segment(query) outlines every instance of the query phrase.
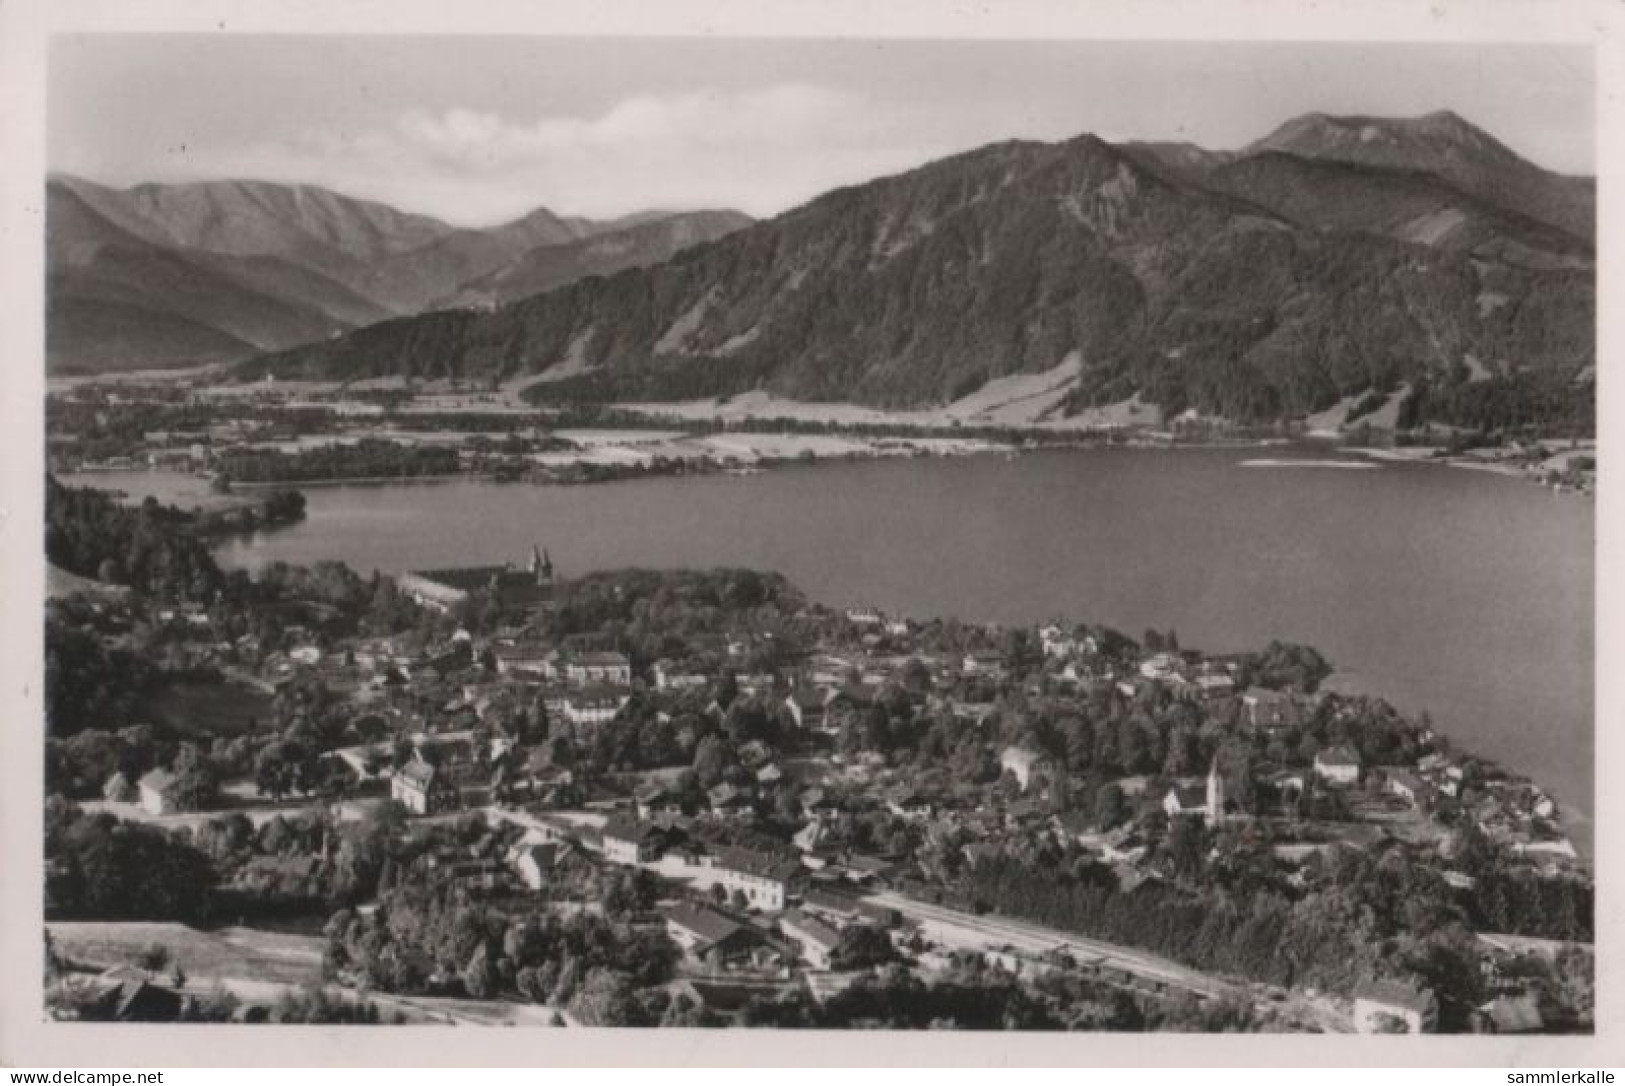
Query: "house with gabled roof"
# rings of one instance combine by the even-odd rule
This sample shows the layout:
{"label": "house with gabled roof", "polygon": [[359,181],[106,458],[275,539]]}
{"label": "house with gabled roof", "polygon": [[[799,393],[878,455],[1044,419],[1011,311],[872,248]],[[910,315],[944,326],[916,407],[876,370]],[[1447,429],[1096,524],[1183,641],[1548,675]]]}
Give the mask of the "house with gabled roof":
{"label": "house with gabled roof", "polygon": [[1316,775],[1330,784],[1345,785],[1357,785],[1360,779],[1361,763],[1359,756],[1353,749],[1345,745],[1338,745],[1316,753],[1313,764]]}
{"label": "house with gabled roof", "polygon": [[510,854],[510,865],[523,884],[531,890],[541,890],[546,883],[550,874],[557,866],[562,855],[562,846],[557,843],[524,843],[515,847]]}
{"label": "house with gabled roof", "polygon": [[1162,805],[1165,812],[1171,819],[1188,815],[1205,816],[1207,803],[1207,790],[1202,783],[1188,783],[1173,786],[1165,796]]}
{"label": "house with gabled roof", "polygon": [[160,816],[176,813],[180,808],[177,790],[178,779],[170,770],[159,767],[143,775],[138,783],[140,805],[149,815]]}
{"label": "house with gabled roof", "polygon": [[633,815],[618,813],[602,826],[601,835],[604,857],[611,862],[630,865],[651,862],[658,858],[665,842],[665,831],[655,823],[639,819]]}
{"label": "house with gabled roof", "polygon": [[861,898],[853,894],[817,886],[806,889],[802,899],[802,910],[838,927],[845,924],[855,922],[863,916],[860,910]]}
{"label": "house with gabled roof", "polygon": [[[1354,992],[1353,1026],[1358,1033],[1408,1032],[1413,1033],[1431,1032],[1437,1024],[1437,1002],[1432,992],[1401,981],[1379,980],[1362,983]],[[1392,1029],[1403,1024],[1403,1030]]]}
{"label": "house with gabled roof", "polygon": [[826,970],[830,968],[834,954],[840,946],[841,936],[837,930],[815,917],[799,910],[790,910],[780,915],[778,925],[783,934],[797,945],[804,960],[815,969]]}
{"label": "house with gabled roof", "polygon": [[1012,774],[1023,791],[1031,787],[1035,777],[1042,775],[1048,768],[1048,761],[1041,753],[1014,746],[1004,748],[1000,756],[1000,769]]}
{"label": "house with gabled roof", "polygon": [[1489,1030],[1497,1034],[1520,1034],[1541,1033],[1545,1028],[1545,1022],[1539,1006],[1539,999],[1530,993],[1516,996],[1500,996],[1480,1008],[1480,1013]]}
{"label": "house with gabled roof", "polygon": [[729,847],[719,850],[713,865],[717,880],[729,893],[739,891],[751,906],[771,911],[783,909],[793,886],[799,879],[804,869],[799,862],[744,848]]}
{"label": "house with gabled roof", "polygon": [[395,772],[391,780],[391,796],[416,815],[428,815],[454,809],[459,805],[460,791],[448,773],[419,756],[415,757]]}
{"label": "house with gabled roof", "polygon": [[710,905],[691,901],[680,901],[662,907],[658,910],[665,924],[667,935],[680,946],[687,957],[715,969],[722,969],[748,963],[753,951],[762,941],[759,935],[751,928]]}
{"label": "house with gabled roof", "polygon": [[720,818],[732,820],[748,820],[754,816],[755,802],[752,792],[725,782],[719,784],[708,790],[707,797],[713,814]]}
{"label": "house with gabled roof", "polygon": [[100,975],[91,985],[89,1000],[80,1007],[80,1016],[87,1020],[104,1021],[161,1023],[179,1021],[184,1001],[182,994],[176,990],[153,983],[144,972],[128,967],[116,967]]}
{"label": "house with gabled roof", "polygon": [[599,685],[627,686],[631,681],[631,662],[624,654],[617,652],[586,652],[572,657],[566,662],[565,673],[568,681],[576,686]]}
{"label": "house with gabled roof", "polygon": [[1244,721],[1252,728],[1268,731],[1275,731],[1297,727],[1301,724],[1301,715],[1297,703],[1289,694],[1253,685],[1242,693],[1241,700]]}
{"label": "house with gabled roof", "polygon": [[1428,785],[1414,772],[1404,767],[1384,767],[1384,789],[1388,794],[1396,796],[1414,805],[1426,798],[1430,790]]}
{"label": "house with gabled roof", "polygon": [[807,685],[798,685],[791,690],[784,700],[785,707],[798,728],[809,729],[821,729],[825,723],[828,694],[818,687]]}
{"label": "house with gabled roof", "polygon": [[110,776],[103,787],[102,794],[105,801],[116,803],[129,803],[136,802],[140,797],[139,791],[126,774],[121,771],[117,771]]}

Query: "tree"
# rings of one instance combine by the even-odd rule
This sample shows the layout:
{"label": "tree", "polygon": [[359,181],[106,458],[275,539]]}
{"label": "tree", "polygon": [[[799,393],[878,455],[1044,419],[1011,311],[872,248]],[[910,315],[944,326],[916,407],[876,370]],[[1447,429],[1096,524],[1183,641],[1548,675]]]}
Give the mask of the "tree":
{"label": "tree", "polygon": [[1166,841],[1166,849],[1175,875],[1183,879],[1194,880],[1200,876],[1204,868],[1208,844],[1206,828],[1200,819],[1192,816],[1183,816],[1173,818]]}
{"label": "tree", "polygon": [[183,743],[172,769],[174,780],[172,787],[177,808],[184,811],[194,811],[203,810],[214,805],[218,796],[218,779],[213,767],[195,744]]}
{"label": "tree", "polygon": [[543,983],[542,971],[537,966],[526,966],[519,969],[515,976],[515,988],[521,996],[534,1003],[544,1003],[549,990]]}
{"label": "tree", "polygon": [[460,975],[465,990],[472,999],[486,999],[492,995],[496,986],[496,973],[485,945],[482,941],[472,954]]}
{"label": "tree", "polygon": [[255,762],[256,791],[278,802],[295,791],[306,790],[314,774],[313,759],[302,744],[295,740],[276,740],[262,749]]}
{"label": "tree", "polygon": [[832,963],[836,969],[862,969],[892,961],[896,956],[889,937],[884,930],[869,924],[854,924],[841,931],[840,942],[832,956]]}
{"label": "tree", "polygon": [[172,954],[167,946],[157,943],[150,943],[141,953],[138,959],[140,967],[150,973],[156,974],[162,971],[172,963]]}
{"label": "tree", "polygon": [[581,970],[581,963],[574,955],[567,953],[561,961],[558,977],[553,988],[549,1002],[557,1006],[568,1005],[580,984]]}
{"label": "tree", "polygon": [[1129,811],[1121,785],[1114,782],[1102,786],[1097,793],[1096,802],[1096,824],[1102,830],[1108,830],[1128,819]]}
{"label": "tree", "polygon": [[712,734],[701,740],[696,749],[693,768],[702,788],[712,788],[721,781],[726,770],[737,762],[731,748],[721,736]]}

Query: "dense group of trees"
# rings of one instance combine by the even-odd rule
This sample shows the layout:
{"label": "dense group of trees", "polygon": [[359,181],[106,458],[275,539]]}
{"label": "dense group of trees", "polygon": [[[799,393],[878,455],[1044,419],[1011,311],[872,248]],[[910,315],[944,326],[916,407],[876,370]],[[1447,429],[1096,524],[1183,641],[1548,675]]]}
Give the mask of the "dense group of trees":
{"label": "dense group of trees", "polygon": [[1452,861],[1457,869],[1477,883],[1464,897],[1476,929],[1559,940],[1589,942],[1594,938],[1594,887],[1589,881],[1574,877],[1547,878],[1525,865],[1512,863],[1505,850],[1495,845],[1469,820],[1465,820],[1453,837]]}
{"label": "dense group of trees", "polygon": [[[402,883],[381,897],[378,908],[365,916],[341,909],[327,924],[328,947],[323,966],[330,976],[364,983],[375,990],[404,993],[455,993],[482,999],[507,995],[571,1008],[592,1024],[640,1024],[620,1021],[627,1008],[614,1006],[638,990],[662,984],[671,977],[679,952],[663,931],[584,911],[566,917],[547,911],[502,912],[470,902],[453,887],[417,881]],[[635,895],[621,904],[636,905]]]}
{"label": "dense group of trees", "polygon": [[[306,502],[304,495],[297,490],[274,490],[256,502],[245,501],[223,509],[198,511],[194,516],[197,531],[204,536],[246,533],[297,523],[304,518]],[[216,484],[229,489],[229,478],[223,475],[216,477]]]}
{"label": "dense group of trees", "polygon": [[45,702],[47,731],[54,736],[69,736],[89,728],[114,730],[135,720],[139,708],[157,685],[157,668],[143,656],[126,648],[110,646],[91,629],[74,626],[48,613],[45,625]]}
{"label": "dense group of trees", "polygon": [[1402,403],[1397,426],[1407,430],[1433,421],[1477,433],[1482,444],[1526,436],[1567,437],[1589,436],[1596,433],[1595,382],[1555,372],[1527,370],[1504,376],[1494,376],[1482,380],[1422,381],[1415,385],[1411,395]]}
{"label": "dense group of trees", "polygon": [[458,470],[457,449],[446,446],[409,444],[374,438],[364,438],[354,443],[333,443],[289,452],[273,449],[234,450],[220,454],[219,465],[221,472],[233,482],[253,483],[319,481],[350,479],[417,477],[453,474]]}
{"label": "dense group of trees", "polygon": [[47,801],[45,818],[46,914],[48,919],[201,921],[208,919],[217,874],[207,857],[186,841],[162,829],[122,820],[105,813],[87,815],[71,804],[54,797]]}
{"label": "dense group of trees", "polygon": [[222,580],[221,572],[197,534],[190,515],[149,498],[135,509],[122,506],[109,494],[94,489],[65,487],[48,475],[46,483],[46,509],[45,553],[51,563],[74,574],[134,588],[154,598],[202,600],[210,598]]}
{"label": "dense group of trees", "polygon": [[1380,975],[1412,975],[1433,986],[1458,1015],[1465,1016],[1479,999],[1478,953],[1452,891],[1431,866],[1410,861],[1395,851],[1379,857],[1338,849],[1327,861],[1314,890],[1294,898],[1271,887],[1250,891],[1243,885],[1197,889],[1152,879],[1129,893],[1120,893],[1109,876],[1087,870],[1050,869],[1006,856],[985,859],[968,870],[964,888],[983,906],[1106,940],[1147,949],[1204,970],[1285,986],[1310,985],[1345,993],[1361,980]]}

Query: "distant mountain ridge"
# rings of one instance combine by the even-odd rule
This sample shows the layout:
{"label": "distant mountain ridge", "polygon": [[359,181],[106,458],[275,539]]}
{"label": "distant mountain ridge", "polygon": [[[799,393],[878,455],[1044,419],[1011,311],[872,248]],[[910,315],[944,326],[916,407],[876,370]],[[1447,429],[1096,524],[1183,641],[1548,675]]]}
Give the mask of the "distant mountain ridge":
{"label": "distant mountain ridge", "polygon": [[1490,204],[1544,222],[1591,243],[1595,234],[1595,180],[1552,173],[1526,160],[1487,133],[1451,111],[1440,111],[1416,118],[1336,117],[1314,112],[1290,121],[1245,149],[1246,154],[1275,150],[1310,158],[1433,173],[1453,186]]}
{"label": "distant mountain ridge", "polygon": [[[234,180],[115,188],[68,176],[53,176],[47,182],[48,364],[53,372],[207,364],[319,340],[390,317],[411,314],[542,248],[580,243],[603,232],[659,223],[676,213],[641,213],[605,223],[562,217],[542,207],[514,221],[485,229],[463,228],[312,186]],[[666,258],[673,250],[669,244],[626,256],[627,265]]]}
{"label": "distant mountain ridge", "polygon": [[185,366],[218,362],[324,337],[389,314],[305,267],[272,257],[235,257],[176,249],[153,240],[151,230],[122,216],[116,222],[93,191],[89,200],[80,186],[52,183],[47,193],[47,364],[52,371],[115,369],[154,363]]}
{"label": "distant mountain ridge", "polygon": [[715,239],[749,225],[753,220],[739,212],[724,210],[703,210],[670,214],[596,232],[557,244],[535,247],[493,271],[466,281],[452,297],[443,300],[445,306],[493,306],[556,288],[582,278],[612,274],[628,268],[663,262],[690,245]]}
{"label": "distant mountain ridge", "polygon": [[1059,412],[1132,399],[1244,420],[1267,420],[1319,410],[1346,396],[1408,384],[1450,388],[1487,377],[1572,381],[1594,365],[1593,247],[1582,185],[1540,169],[1453,115],[1394,121],[1309,115],[1235,154],[1169,144],[1112,145],[1088,135],[1058,143],[1004,142],[827,194],[781,215],[684,250],[663,263],[580,280],[487,312],[448,311],[383,322],[337,339],[252,360],[239,373],[347,379],[392,374],[504,378],[546,375],[545,396],[595,400],[668,400],[763,391],[793,399],[842,401],[892,408],[944,405],[1000,377],[1047,372],[1073,358],[1075,381]]}

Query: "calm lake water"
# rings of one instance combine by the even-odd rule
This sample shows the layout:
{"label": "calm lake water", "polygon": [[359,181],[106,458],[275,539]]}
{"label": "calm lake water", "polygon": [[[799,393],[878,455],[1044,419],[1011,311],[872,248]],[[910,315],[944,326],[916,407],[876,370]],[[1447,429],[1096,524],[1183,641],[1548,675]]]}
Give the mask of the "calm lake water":
{"label": "calm lake water", "polygon": [[[744,566],[777,569],[823,603],[871,603],[902,614],[1030,624],[1059,616],[1105,623],[1138,637],[1147,626],[1176,629],[1183,644],[1212,651],[1260,648],[1273,638],[1311,643],[1339,668],[1334,685],[1380,693],[1406,712],[1430,711],[1436,723],[1463,744],[1532,775],[1572,809],[1593,810],[1593,504],[1500,476],[1433,465],[1388,464],[1368,470],[1245,464],[1262,457],[1327,460],[1338,454],[1316,450],[1102,450],[906,461],[866,461],[784,469],[747,477],[711,476],[560,488],[456,482],[308,489],[308,520],[299,526],[223,545],[219,559],[231,567],[340,558],[363,572],[523,560],[534,540],[549,548],[562,576],[617,566]],[[1575,822],[1577,844],[1590,836],[1589,824]]]}

